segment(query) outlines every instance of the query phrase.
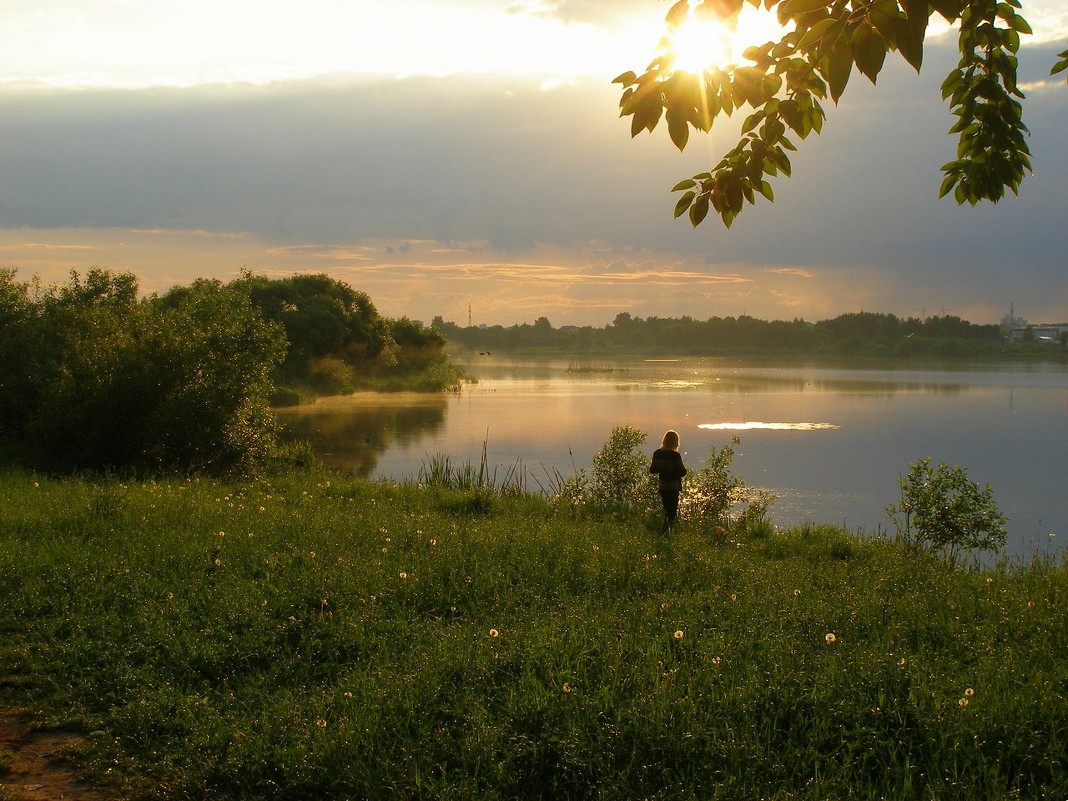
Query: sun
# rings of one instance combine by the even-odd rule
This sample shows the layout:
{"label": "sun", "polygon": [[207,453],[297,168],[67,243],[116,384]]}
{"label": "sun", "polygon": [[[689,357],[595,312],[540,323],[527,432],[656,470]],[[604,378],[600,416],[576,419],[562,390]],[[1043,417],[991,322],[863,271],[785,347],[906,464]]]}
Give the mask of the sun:
{"label": "sun", "polygon": [[778,41],[786,31],[778,22],[774,14],[745,4],[736,18],[722,19],[713,13],[701,13],[696,10],[696,4],[691,0],[688,11],[666,35],[661,45],[671,61],[672,69],[698,75],[709,70],[726,69],[741,62],[746,48],[769,41]]}

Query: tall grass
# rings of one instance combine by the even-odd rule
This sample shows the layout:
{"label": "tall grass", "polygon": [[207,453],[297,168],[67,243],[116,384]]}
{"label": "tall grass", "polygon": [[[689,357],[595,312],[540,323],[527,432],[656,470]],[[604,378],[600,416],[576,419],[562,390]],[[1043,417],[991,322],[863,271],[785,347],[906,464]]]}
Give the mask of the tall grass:
{"label": "tall grass", "polygon": [[1068,796],[1068,568],[1052,561],[966,572],[891,542],[858,539],[837,528],[810,526],[717,543],[695,529],[665,539],[650,516],[604,517],[531,495],[449,485],[366,483],[323,473],[291,474],[242,483],[54,480],[15,471],[0,474],[0,689],[6,701],[106,735],[89,738],[81,760],[98,778],[137,798],[714,799],[1062,799]]}

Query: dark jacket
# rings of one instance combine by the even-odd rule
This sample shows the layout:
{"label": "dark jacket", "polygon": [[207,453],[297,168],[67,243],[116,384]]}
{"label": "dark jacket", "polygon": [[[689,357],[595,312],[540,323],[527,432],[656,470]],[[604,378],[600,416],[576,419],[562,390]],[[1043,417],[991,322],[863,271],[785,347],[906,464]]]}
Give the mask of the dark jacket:
{"label": "dark jacket", "polygon": [[687,475],[687,470],[684,465],[680,453],[674,450],[659,447],[653,454],[650,466],[650,472],[659,476],[659,490],[681,491],[682,485],[682,478]]}

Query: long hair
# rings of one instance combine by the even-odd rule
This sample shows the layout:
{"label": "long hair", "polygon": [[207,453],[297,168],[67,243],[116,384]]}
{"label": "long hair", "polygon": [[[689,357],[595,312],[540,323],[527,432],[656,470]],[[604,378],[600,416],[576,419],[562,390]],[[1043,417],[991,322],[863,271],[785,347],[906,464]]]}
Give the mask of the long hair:
{"label": "long hair", "polygon": [[664,435],[662,441],[662,447],[672,450],[678,451],[680,444],[680,438],[678,433],[674,430],[668,430]]}

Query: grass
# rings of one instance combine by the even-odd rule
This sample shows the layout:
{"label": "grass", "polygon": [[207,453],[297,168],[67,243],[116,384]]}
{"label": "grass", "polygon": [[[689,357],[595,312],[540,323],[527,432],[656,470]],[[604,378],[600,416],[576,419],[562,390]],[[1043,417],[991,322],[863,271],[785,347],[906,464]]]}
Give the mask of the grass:
{"label": "grass", "polygon": [[1062,799],[1068,796],[1068,567],[1052,561],[965,572],[887,541],[858,539],[835,527],[810,526],[719,543],[685,527],[663,539],[657,521],[556,509],[545,499],[513,492],[362,482],[323,473],[295,473],[241,483],[189,480],[132,483],[49,478],[10,470],[0,473],[0,687],[6,703],[38,711],[49,721],[107,733],[89,739],[80,759],[96,778],[131,798],[174,799],[691,799]]}

